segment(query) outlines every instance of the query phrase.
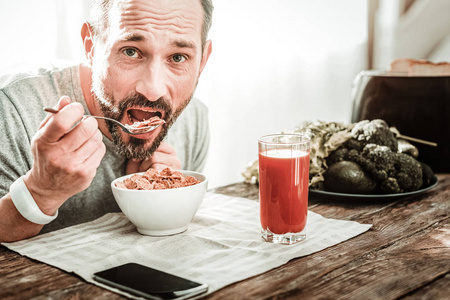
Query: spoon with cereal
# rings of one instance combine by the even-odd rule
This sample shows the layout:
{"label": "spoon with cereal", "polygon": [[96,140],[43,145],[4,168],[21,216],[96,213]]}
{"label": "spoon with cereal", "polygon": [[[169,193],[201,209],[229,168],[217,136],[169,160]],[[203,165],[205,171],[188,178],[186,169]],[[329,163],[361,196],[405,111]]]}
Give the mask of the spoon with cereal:
{"label": "spoon with cereal", "polygon": [[[137,121],[132,124],[124,124],[114,119],[105,117],[88,115],[84,115],[84,117],[90,117],[107,120],[115,123],[126,133],[134,135],[144,134],[154,130],[161,125],[165,123],[165,121],[157,116],[152,117],[146,120],[141,121]],[[52,108],[44,107],[44,111],[51,113],[58,113],[59,111]]]}

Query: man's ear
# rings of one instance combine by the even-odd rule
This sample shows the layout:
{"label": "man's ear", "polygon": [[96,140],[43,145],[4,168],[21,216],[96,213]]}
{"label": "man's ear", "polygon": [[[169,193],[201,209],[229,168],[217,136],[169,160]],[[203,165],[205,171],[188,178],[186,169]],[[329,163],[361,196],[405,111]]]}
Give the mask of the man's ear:
{"label": "man's ear", "polygon": [[199,77],[202,72],[207,62],[212,51],[212,42],[211,40],[207,40],[205,43],[205,45],[203,50],[202,59],[200,64]]}
{"label": "man's ear", "polygon": [[81,35],[84,47],[86,57],[90,65],[92,65],[92,61],[94,53],[94,49],[93,38],[91,29],[91,25],[89,23],[85,22],[82,27],[81,31]]}

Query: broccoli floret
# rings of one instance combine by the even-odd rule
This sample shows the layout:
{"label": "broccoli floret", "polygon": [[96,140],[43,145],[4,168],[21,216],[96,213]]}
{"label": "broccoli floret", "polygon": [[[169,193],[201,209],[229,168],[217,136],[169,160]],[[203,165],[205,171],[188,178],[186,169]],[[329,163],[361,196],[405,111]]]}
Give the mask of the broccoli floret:
{"label": "broccoli floret", "polygon": [[402,153],[392,153],[395,158],[395,169],[396,173],[394,174],[400,187],[402,190],[402,192],[407,192],[414,191],[418,189],[422,186],[423,182],[423,173],[421,164],[417,160],[410,156],[406,154]]}
{"label": "broccoli floret", "polygon": [[359,152],[363,149],[366,143],[366,141],[359,141],[353,138],[351,139],[350,139],[345,143],[345,147],[351,150],[355,150]]}
{"label": "broccoli floret", "polygon": [[361,155],[369,161],[369,163],[362,167],[378,182],[381,190],[386,193],[399,193],[413,191],[419,189],[422,185],[422,168],[419,162],[409,155],[402,153],[392,152],[388,147],[369,144],[364,149]]}
{"label": "broccoli floret", "polygon": [[392,155],[393,152],[389,148],[385,146],[381,146],[374,144],[368,144],[363,150],[358,160],[360,164],[372,177],[375,181],[380,182],[384,181],[388,179],[392,173],[394,169],[394,161]]}
{"label": "broccoli floret", "polygon": [[360,147],[361,150],[365,145],[370,144],[374,144],[388,147],[394,152],[398,152],[398,141],[393,132],[389,128],[386,122],[380,119],[376,119],[371,121],[365,120],[356,123],[354,127],[351,132],[355,140],[361,143],[363,147]]}
{"label": "broccoli floret", "polygon": [[349,160],[348,158],[348,154],[349,150],[345,147],[341,147],[343,146],[340,147],[331,153],[330,154],[326,159],[327,165],[330,166],[335,163],[338,162],[345,160]]}
{"label": "broccoli floret", "polygon": [[401,189],[399,185],[397,180],[394,178],[390,177],[385,180],[379,183],[379,187],[382,192],[389,193],[400,193]]}
{"label": "broccoli floret", "polygon": [[[378,189],[381,193],[399,193],[413,191],[419,189],[422,185],[422,168],[420,163],[408,154],[400,153],[397,152],[397,143],[395,138],[391,132],[388,133],[385,129],[389,130],[382,120],[376,120],[369,123],[367,121],[354,128],[356,136],[331,153],[327,159],[328,166],[340,161],[351,161],[356,163],[377,183]],[[391,136],[396,141],[392,142]],[[377,129],[374,131],[369,131],[374,128]]]}

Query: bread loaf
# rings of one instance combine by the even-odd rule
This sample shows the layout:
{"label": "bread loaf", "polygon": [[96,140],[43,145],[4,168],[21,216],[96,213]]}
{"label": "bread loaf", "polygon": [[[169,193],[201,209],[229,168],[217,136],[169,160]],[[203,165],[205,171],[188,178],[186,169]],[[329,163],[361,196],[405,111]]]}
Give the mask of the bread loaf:
{"label": "bread loaf", "polygon": [[426,60],[419,60],[407,58],[399,58],[392,61],[389,68],[388,73],[403,73],[409,76],[450,76],[450,62],[442,62],[436,63]]}

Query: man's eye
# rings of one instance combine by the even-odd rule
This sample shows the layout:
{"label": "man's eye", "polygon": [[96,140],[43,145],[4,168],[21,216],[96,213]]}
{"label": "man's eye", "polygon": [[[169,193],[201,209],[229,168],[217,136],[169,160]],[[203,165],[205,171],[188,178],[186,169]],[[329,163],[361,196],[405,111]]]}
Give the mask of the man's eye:
{"label": "man's eye", "polygon": [[123,50],[123,52],[126,56],[135,58],[138,57],[138,52],[134,49],[130,48],[126,48],[128,49]]}
{"label": "man's eye", "polygon": [[172,60],[177,63],[184,62],[186,60],[185,56],[184,56],[180,54],[176,54],[172,56]]}

